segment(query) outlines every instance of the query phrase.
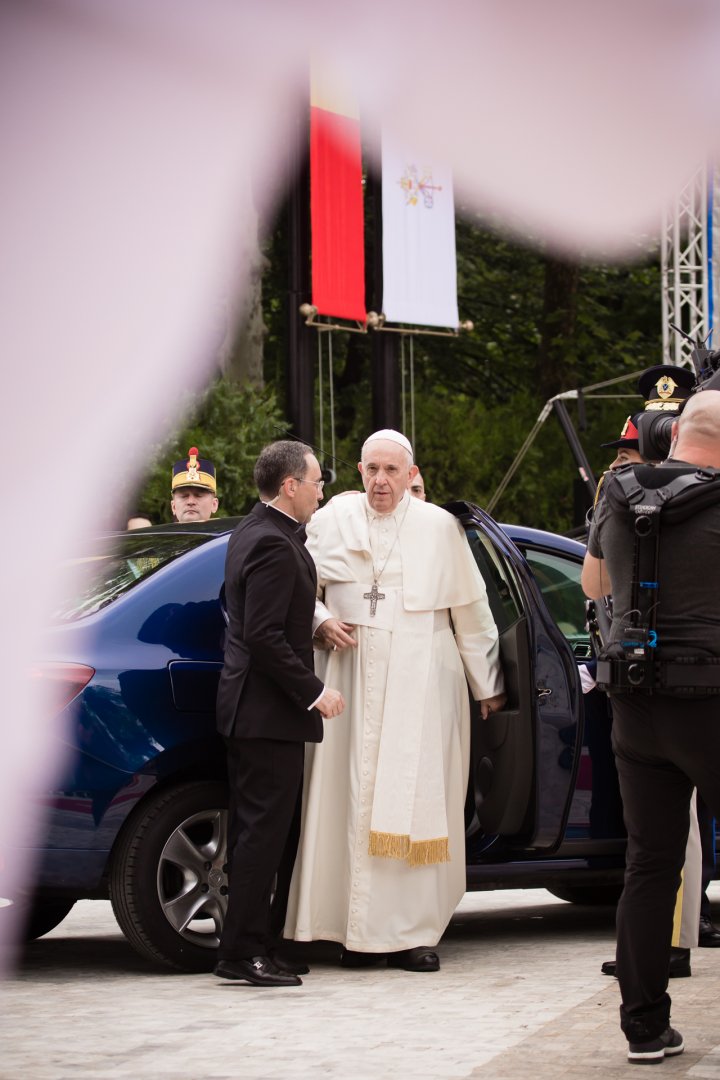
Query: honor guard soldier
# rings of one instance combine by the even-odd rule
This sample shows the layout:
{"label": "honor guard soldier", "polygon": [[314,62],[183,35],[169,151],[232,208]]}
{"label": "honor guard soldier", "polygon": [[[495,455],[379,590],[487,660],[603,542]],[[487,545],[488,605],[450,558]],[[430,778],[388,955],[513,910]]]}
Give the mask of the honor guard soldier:
{"label": "honor guard soldier", "polygon": [[638,419],[641,413],[637,413],[632,416],[628,416],[618,439],[600,445],[604,448],[617,449],[617,454],[609,467],[611,471],[629,463],[635,462],[640,463],[644,461],[639,449]]}
{"label": "honor guard soldier", "polygon": [[171,501],[172,516],[180,523],[201,522],[208,521],[218,508],[215,467],[210,459],[200,458],[197,447],[191,447],[188,452],[188,457],[175,463],[172,470]]}
{"label": "honor guard soldier", "polygon": [[696,381],[693,370],[672,365],[658,365],[646,370],[638,379],[638,392],[644,397],[644,411],[659,411],[678,412],[690,396]]}
{"label": "honor guard soldier", "polygon": [[[644,463],[647,459],[640,454],[638,425],[643,412],[663,411],[668,412],[678,412],[690,396],[695,383],[695,376],[690,369],[669,365],[658,365],[645,370],[638,379],[637,389],[644,399],[644,410],[627,417],[619,438],[613,441],[601,444],[605,448],[614,448],[618,450],[617,456],[609,466],[609,472],[631,463]],[[602,475],[598,484],[594,502],[596,507],[606,473]]]}

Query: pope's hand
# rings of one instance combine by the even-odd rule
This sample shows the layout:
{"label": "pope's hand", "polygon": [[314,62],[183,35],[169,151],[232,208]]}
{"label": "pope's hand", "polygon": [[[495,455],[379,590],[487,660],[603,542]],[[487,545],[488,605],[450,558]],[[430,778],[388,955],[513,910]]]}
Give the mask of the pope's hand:
{"label": "pope's hand", "polygon": [[345,704],[343,696],[339,691],[326,687],[322,695],[315,706],[324,718],[328,718],[340,715],[344,708]]}
{"label": "pope's hand", "polygon": [[350,647],[357,647],[357,641],[352,637],[353,625],[344,622],[336,618],[330,618],[321,623],[315,632],[315,636],[324,648],[340,650]]}
{"label": "pope's hand", "polygon": [[505,692],[490,698],[481,700],[480,705],[481,715],[483,719],[487,719],[490,714],[501,710],[507,701],[507,697]]}

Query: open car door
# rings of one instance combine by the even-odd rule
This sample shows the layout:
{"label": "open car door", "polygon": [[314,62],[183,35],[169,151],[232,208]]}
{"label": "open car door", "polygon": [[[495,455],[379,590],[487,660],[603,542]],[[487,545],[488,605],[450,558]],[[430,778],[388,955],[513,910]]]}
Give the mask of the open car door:
{"label": "open car door", "polygon": [[500,634],[500,647],[508,699],[505,708],[483,721],[477,704],[472,704],[472,739],[469,799],[473,798],[477,822],[487,837],[502,837],[504,847],[549,853],[561,844],[572,798],[582,742],[582,691],[575,657],[566,636],[550,614],[537,581],[523,555],[493,519],[472,503],[456,502],[444,507],[459,519],[486,584],[490,606]]}

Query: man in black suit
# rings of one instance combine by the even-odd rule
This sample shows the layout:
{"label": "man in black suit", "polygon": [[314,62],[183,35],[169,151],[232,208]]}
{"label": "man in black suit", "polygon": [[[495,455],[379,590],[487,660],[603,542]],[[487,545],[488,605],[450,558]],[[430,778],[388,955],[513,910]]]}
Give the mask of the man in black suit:
{"label": "man in black suit", "polygon": [[215,975],[261,986],[298,986],[302,981],[289,965],[271,954],[270,904],[272,885],[288,842],[302,781],[305,741],[322,741],[323,719],[339,715],[345,705],[341,693],[325,687],[313,672],[312,628],[316,591],[316,567],[305,547],[304,528],[323,496],[320,466],[308,446],[285,439],[265,447],[256,462],[254,476],[261,500],[237,527],[228,545],[225,581],[228,627],[225,662],[218,690],[217,723],[226,744],[230,790],[228,832],[229,896]]}

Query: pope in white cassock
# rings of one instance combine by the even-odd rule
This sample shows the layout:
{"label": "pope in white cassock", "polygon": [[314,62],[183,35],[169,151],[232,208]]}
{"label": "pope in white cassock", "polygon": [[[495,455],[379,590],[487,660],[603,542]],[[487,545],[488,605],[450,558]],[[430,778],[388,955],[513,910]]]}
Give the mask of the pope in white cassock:
{"label": "pope in white cassock", "polygon": [[315,655],[318,676],[341,691],[347,703],[343,716],[325,724],[324,742],[307,746],[301,838],[290,891],[285,936],[302,941],[321,939],[342,942],[346,967],[375,962],[387,954],[388,965],[414,971],[432,971],[440,968],[435,948],[465,890],[464,806],[469,766],[470,716],[467,683],[484,717],[505,704],[497,630],[489,608],[485,586],[459,523],[448,512],[410,496],[407,485],[417,471],[408,439],[389,429],[370,436],[363,446],[360,468],[365,492],[338,496],[313,516],[307,528],[307,545],[317,565],[319,594],[316,635],[326,650]]}

